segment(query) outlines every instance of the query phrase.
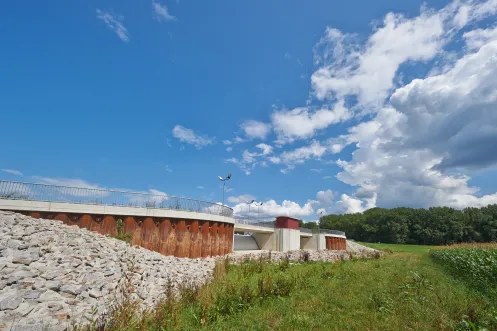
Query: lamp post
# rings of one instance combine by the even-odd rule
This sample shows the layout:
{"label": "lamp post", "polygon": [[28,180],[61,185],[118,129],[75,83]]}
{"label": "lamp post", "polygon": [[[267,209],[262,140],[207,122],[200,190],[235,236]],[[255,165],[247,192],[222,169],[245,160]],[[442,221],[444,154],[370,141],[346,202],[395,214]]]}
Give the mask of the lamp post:
{"label": "lamp post", "polygon": [[320,244],[321,240],[320,231],[320,219],[323,213],[323,211],[320,211],[319,213],[318,211],[319,219],[317,223],[318,227],[318,236],[317,240],[318,244],[318,250],[320,250]]}
{"label": "lamp post", "polygon": [[320,230],[320,221],[323,214],[323,211],[319,211],[321,212],[318,212],[319,218],[317,223],[318,229],[318,234]]}
{"label": "lamp post", "polygon": [[258,208],[258,222],[262,221],[260,219],[260,214],[259,210],[260,208],[263,204],[263,202],[259,202],[261,203],[256,203],[256,204]]}
{"label": "lamp post", "polygon": [[224,178],[220,176],[218,176],[218,179],[223,182],[222,197],[222,202],[223,208],[224,210],[224,200],[225,186],[225,182],[231,178],[231,173],[230,173],[225,177],[227,178]]}
{"label": "lamp post", "polygon": [[252,203],[254,203],[255,200],[254,200],[249,201],[251,202],[247,201],[246,202],[249,208],[249,216],[248,217],[250,221],[250,207]]}

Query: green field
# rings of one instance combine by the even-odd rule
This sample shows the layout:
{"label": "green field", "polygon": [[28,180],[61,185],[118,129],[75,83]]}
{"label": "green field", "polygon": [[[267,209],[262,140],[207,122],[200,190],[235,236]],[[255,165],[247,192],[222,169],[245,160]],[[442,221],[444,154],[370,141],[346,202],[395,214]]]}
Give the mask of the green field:
{"label": "green field", "polygon": [[370,244],[369,246],[388,249],[394,252],[377,259],[347,261],[331,263],[315,263],[305,262],[294,264],[289,263],[271,264],[264,262],[249,262],[238,266],[222,263],[217,267],[215,281],[198,291],[183,290],[183,299],[166,301],[155,311],[140,317],[135,315],[132,304],[124,305],[113,315],[108,317],[105,329],[114,330],[424,330],[497,330],[497,313],[494,307],[496,302],[467,284],[462,278],[452,276],[451,271],[430,258],[428,246]]}
{"label": "green field", "polygon": [[384,251],[398,253],[404,253],[423,254],[427,254],[429,250],[432,246],[417,245],[395,244],[368,243],[360,242],[360,244],[373,248]]}

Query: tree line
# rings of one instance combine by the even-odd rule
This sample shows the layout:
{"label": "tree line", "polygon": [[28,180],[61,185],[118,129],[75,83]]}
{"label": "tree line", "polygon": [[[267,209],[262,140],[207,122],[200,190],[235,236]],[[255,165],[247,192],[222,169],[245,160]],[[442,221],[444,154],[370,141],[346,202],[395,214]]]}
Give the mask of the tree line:
{"label": "tree line", "polygon": [[[428,209],[400,208],[389,209],[379,208],[373,208],[361,213],[337,215],[327,215],[320,218],[320,228],[340,230],[346,232],[347,237],[358,241],[406,244],[443,245],[461,242],[497,242],[497,204],[479,208],[467,208],[462,211],[447,207],[433,207]],[[318,224],[314,222],[305,223],[301,222],[301,227],[317,229]]]}

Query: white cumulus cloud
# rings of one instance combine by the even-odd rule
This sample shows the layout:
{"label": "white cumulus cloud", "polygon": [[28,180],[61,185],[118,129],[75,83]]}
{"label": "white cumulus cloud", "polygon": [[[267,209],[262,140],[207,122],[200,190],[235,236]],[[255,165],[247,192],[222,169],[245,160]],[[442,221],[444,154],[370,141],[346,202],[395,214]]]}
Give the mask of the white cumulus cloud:
{"label": "white cumulus cloud", "polygon": [[212,144],[215,138],[211,138],[203,135],[197,134],[192,130],[184,127],[180,125],[176,125],[172,131],[173,136],[178,139],[182,142],[193,145],[198,149],[206,146]]}

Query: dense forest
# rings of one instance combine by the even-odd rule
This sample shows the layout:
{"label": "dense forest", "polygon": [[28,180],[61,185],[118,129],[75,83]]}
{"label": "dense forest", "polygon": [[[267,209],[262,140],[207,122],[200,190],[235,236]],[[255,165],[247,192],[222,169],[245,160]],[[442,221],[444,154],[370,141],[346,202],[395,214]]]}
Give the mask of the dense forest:
{"label": "dense forest", "polygon": [[[463,242],[497,242],[497,204],[479,208],[467,208],[463,210],[457,210],[447,207],[434,207],[427,209],[399,208],[392,209],[374,208],[361,213],[338,215],[328,215],[320,217],[320,228],[341,230],[346,232],[347,237],[359,241],[372,242],[441,245]],[[304,223],[300,226],[316,229],[318,225],[314,222]]]}

